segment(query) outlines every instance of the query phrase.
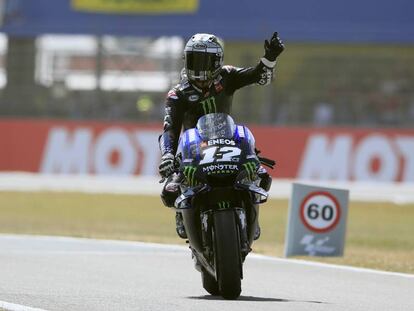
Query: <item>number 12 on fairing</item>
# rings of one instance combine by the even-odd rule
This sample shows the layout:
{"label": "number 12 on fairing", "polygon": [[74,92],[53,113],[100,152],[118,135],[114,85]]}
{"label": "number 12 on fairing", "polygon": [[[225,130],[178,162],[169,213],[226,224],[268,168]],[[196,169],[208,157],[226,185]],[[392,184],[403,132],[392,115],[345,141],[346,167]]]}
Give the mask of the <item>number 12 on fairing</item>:
{"label": "number 12 on fairing", "polygon": [[231,162],[233,157],[238,157],[241,153],[241,149],[236,147],[224,146],[226,147],[211,147],[203,150],[202,152],[203,158],[200,162],[199,164],[206,164],[211,163],[215,161],[220,162]]}

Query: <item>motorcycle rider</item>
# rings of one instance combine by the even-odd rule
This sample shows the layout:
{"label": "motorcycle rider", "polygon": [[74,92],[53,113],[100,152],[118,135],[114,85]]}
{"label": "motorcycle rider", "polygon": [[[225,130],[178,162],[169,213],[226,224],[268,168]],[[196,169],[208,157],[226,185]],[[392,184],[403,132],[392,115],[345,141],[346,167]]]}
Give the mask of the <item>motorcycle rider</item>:
{"label": "motorcycle rider", "polygon": [[[198,33],[192,36],[185,45],[184,52],[184,67],[180,83],[169,91],[165,103],[164,131],[159,138],[159,143],[162,156],[159,167],[159,173],[164,178],[168,178],[161,195],[162,200],[166,206],[173,206],[175,199],[179,194],[179,185],[178,176],[174,173],[174,163],[181,129],[185,130],[195,127],[198,119],[203,115],[216,112],[231,113],[232,100],[234,92],[238,89],[251,84],[268,85],[272,79],[277,57],[284,51],[284,45],[276,31],[272,37],[264,42],[264,55],[255,67],[239,68],[223,64],[224,49],[218,37],[212,34]],[[187,238],[181,215],[176,213],[176,226],[177,234],[182,238]],[[260,167],[261,173],[270,178],[264,168]],[[260,234],[260,227],[256,235],[255,240]]]}

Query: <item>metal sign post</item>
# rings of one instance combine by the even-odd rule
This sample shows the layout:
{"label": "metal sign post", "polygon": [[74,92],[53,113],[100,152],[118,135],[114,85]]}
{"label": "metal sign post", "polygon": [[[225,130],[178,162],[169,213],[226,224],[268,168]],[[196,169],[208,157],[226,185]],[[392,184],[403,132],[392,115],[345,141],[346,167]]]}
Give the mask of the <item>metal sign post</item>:
{"label": "metal sign post", "polygon": [[335,189],[294,183],[289,207],[289,211],[287,231],[285,246],[285,256],[301,255],[318,256],[342,256],[344,251],[346,226],[346,222],[348,210],[348,202],[349,190]]}

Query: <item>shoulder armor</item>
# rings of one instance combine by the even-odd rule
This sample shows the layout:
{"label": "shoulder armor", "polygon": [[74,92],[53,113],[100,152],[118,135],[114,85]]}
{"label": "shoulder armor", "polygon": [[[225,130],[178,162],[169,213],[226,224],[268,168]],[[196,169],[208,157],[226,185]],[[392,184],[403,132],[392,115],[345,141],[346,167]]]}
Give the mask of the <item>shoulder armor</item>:
{"label": "shoulder armor", "polygon": [[172,89],[171,88],[167,94],[167,98],[171,99],[176,100],[184,94],[188,92],[191,88],[191,86],[188,80],[182,80],[179,84],[175,85]]}
{"label": "shoulder armor", "polygon": [[178,99],[177,90],[174,88],[170,90],[167,94],[167,98],[175,100]]}
{"label": "shoulder armor", "polygon": [[178,90],[182,92],[185,92],[188,88],[192,87],[191,86],[188,80],[186,79],[184,80],[182,80],[178,85]]}

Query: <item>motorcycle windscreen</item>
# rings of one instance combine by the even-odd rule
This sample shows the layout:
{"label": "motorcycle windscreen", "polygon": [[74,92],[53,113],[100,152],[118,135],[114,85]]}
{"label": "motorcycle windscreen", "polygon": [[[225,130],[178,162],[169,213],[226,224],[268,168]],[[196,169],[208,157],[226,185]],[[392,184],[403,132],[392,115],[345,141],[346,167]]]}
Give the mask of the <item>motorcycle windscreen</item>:
{"label": "motorcycle windscreen", "polygon": [[208,140],[220,138],[229,138],[229,139],[233,138],[236,126],[232,118],[228,114],[222,113],[213,113],[202,116],[198,121],[196,127],[200,136],[204,140]]}

